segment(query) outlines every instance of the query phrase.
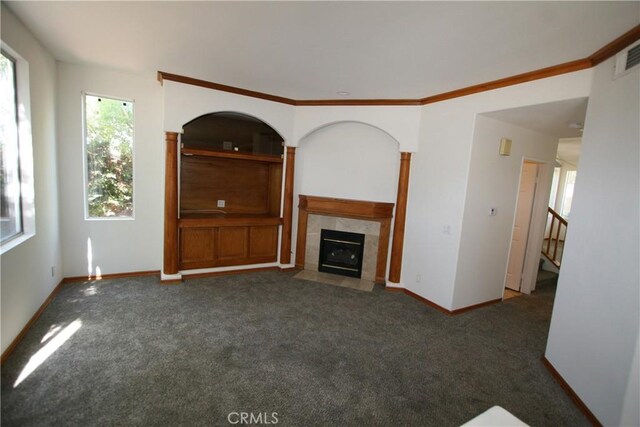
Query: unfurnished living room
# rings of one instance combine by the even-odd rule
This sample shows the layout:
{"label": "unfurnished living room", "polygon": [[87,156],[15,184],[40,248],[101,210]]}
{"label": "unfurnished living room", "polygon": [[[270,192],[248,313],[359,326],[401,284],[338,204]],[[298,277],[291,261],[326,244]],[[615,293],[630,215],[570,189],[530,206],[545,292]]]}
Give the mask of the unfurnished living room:
{"label": "unfurnished living room", "polygon": [[416,2],[2,1],[1,6],[0,107],[1,179],[1,421],[3,425],[183,425],[640,426],[640,1],[502,2]]}

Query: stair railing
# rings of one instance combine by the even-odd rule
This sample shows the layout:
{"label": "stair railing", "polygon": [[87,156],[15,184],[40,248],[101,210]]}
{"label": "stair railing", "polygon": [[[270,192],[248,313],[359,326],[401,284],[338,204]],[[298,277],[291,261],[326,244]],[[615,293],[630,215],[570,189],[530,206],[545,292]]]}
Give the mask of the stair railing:
{"label": "stair railing", "polygon": [[[559,214],[549,206],[548,211],[547,224],[548,234],[546,230],[542,250],[542,254],[552,263],[558,268],[560,268],[562,256],[565,247],[563,247],[567,229],[568,222]],[[559,244],[561,244],[560,251],[558,251]]]}

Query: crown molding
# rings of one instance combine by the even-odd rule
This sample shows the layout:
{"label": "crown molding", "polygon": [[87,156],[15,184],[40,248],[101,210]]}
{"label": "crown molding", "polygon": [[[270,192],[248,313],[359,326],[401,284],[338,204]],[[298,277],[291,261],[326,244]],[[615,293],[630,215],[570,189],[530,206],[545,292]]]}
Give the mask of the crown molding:
{"label": "crown molding", "polygon": [[264,93],[245,89],[221,84],[185,76],[159,71],[157,74],[158,81],[162,84],[164,80],[166,80],[217,90],[251,97],[291,105],[297,105],[297,101],[292,99]]}
{"label": "crown molding", "polygon": [[613,56],[629,45],[640,39],[640,24],[633,28],[600,49],[588,57],[520,74],[447,92],[416,99],[348,99],[298,100],[221,84],[165,72],[158,70],[158,80],[161,84],[167,80],[251,97],[295,106],[414,106],[430,104],[487,91],[591,68]]}
{"label": "crown molding", "polygon": [[638,25],[594,53],[587,58],[592,62],[592,66],[595,66],[615,55],[623,49],[640,39],[640,25]]}

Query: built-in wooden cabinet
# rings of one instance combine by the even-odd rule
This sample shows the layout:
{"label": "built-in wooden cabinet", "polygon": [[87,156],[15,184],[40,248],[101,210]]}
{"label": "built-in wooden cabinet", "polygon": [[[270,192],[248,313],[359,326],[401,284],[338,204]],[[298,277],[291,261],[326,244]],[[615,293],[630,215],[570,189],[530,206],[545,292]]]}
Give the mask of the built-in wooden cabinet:
{"label": "built-in wooden cabinet", "polygon": [[283,139],[267,125],[253,118],[232,113],[222,113],[204,116],[184,126],[184,134],[181,139],[180,172],[179,266],[180,270],[273,262],[277,261],[278,227],[282,222],[280,217],[281,195],[283,168]]}
{"label": "built-in wooden cabinet", "polygon": [[[205,226],[207,220],[200,220],[196,222],[180,221],[180,269],[190,269],[264,263],[276,261],[278,241],[278,226],[280,222],[278,218],[273,219],[264,217],[260,220],[258,225],[225,225],[222,220],[212,221],[217,225]],[[241,218],[235,218],[234,223],[242,223]],[[253,223],[250,218],[244,222]]]}

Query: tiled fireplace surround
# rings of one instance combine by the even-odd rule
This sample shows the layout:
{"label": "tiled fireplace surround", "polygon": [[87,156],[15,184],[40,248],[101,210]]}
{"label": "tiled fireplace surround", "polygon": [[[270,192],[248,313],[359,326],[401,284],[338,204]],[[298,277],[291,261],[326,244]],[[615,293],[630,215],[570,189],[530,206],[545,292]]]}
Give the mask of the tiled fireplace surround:
{"label": "tiled fireplace surround", "polygon": [[388,203],[342,199],[300,195],[296,259],[296,267],[313,271],[318,271],[318,266],[320,239],[320,231],[325,229],[365,234],[365,245],[363,259],[362,279],[384,284],[385,278],[388,254],[390,227],[394,204]]}

